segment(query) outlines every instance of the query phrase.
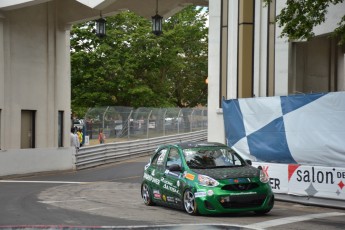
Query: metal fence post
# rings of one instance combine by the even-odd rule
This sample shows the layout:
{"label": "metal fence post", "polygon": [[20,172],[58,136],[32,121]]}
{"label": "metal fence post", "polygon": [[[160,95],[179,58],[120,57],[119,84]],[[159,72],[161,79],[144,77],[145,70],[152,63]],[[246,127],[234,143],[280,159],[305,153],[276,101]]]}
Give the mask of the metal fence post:
{"label": "metal fence post", "polygon": [[190,125],[190,132],[192,132],[192,131],[193,127],[192,129],[193,125],[193,114],[195,110],[193,109],[190,116],[191,116]]}
{"label": "metal fence post", "polygon": [[109,105],[105,111],[104,110],[102,123],[103,133],[104,131],[104,122],[106,113],[109,108]]}
{"label": "metal fence post", "polygon": [[130,139],[130,119],[133,111],[132,109],[127,119],[127,128],[128,126],[127,135],[128,133],[127,138]]}
{"label": "metal fence post", "polygon": [[201,117],[202,121],[202,129],[204,129],[204,109],[202,109]]}
{"label": "metal fence post", "polygon": [[152,111],[153,110],[151,110],[147,118],[147,138],[149,138],[149,121]]}
{"label": "metal fence post", "polygon": [[180,109],[177,117],[177,132],[179,135],[180,131],[179,133],[180,123],[180,115],[182,111],[182,109]]}
{"label": "metal fence post", "polygon": [[167,109],[165,109],[165,111],[163,115],[163,136],[165,136],[165,131],[166,119],[165,121],[166,117]]}

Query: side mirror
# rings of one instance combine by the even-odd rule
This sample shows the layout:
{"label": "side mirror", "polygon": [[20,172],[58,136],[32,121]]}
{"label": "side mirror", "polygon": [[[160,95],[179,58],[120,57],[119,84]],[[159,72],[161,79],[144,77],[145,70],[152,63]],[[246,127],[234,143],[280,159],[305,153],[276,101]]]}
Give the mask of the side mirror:
{"label": "side mirror", "polygon": [[247,164],[252,165],[252,161],[248,159],[244,161],[248,162],[247,163]]}
{"label": "side mirror", "polygon": [[182,172],[182,169],[180,165],[176,164],[173,164],[169,166],[168,169],[169,171],[176,172]]}

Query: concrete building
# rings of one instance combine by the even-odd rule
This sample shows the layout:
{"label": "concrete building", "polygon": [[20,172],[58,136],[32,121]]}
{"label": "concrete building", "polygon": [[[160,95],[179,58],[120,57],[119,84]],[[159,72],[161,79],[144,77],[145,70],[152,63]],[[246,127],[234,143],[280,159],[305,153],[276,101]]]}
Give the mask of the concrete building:
{"label": "concrete building", "polygon": [[327,34],[335,28],[336,24],[345,11],[345,3],[330,8],[327,22],[315,29],[317,37],[309,42],[289,42],[279,37],[280,30],[274,23],[275,14],[285,5],[285,0],[277,0],[269,7],[263,7],[262,0],[158,0],[76,0],[1,0],[0,6],[0,176],[58,170],[74,170],[74,149],[70,147],[71,110],[70,106],[71,94],[69,39],[71,24],[79,22],[98,19],[101,13],[104,17],[116,14],[124,10],[130,10],[150,20],[156,12],[157,3],[159,3],[158,13],[167,18],[190,4],[201,5],[209,5],[209,60],[208,137],[209,141],[225,142],[224,129],[221,105],[221,98],[260,97],[290,94],[300,92],[340,91],[345,89],[344,62],[344,47],[336,46],[337,40],[328,38]]}
{"label": "concrete building", "polygon": [[330,38],[329,34],[335,29],[345,11],[345,3],[330,7],[325,22],[314,29],[316,37],[307,42],[289,41],[280,37],[281,29],[274,23],[275,17],[285,5],[286,0],[274,0],[270,6],[264,8],[264,3],[260,0],[220,1],[209,1],[209,35],[208,118],[208,140],[221,142],[225,143],[224,126],[221,104],[222,98],[226,99],[256,97],[279,96],[299,93],[322,92],[345,91],[345,85],[344,59],[345,47],[337,45],[338,39]]}

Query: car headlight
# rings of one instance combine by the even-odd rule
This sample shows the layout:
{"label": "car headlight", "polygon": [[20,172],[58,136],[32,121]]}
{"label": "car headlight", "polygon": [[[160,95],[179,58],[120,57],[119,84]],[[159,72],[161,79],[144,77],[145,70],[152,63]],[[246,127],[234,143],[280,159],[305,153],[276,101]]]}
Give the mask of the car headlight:
{"label": "car headlight", "polygon": [[269,176],[262,170],[260,170],[260,181],[263,183],[268,183],[269,181]]}
{"label": "car headlight", "polygon": [[199,184],[203,186],[214,187],[219,185],[219,182],[216,180],[212,178],[205,175],[198,175],[198,180]]}

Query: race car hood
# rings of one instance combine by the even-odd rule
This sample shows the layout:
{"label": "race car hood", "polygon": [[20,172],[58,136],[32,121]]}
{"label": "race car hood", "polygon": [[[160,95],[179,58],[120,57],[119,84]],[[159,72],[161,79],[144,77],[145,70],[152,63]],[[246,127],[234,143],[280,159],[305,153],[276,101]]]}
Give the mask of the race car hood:
{"label": "race car hood", "polygon": [[219,180],[234,178],[248,178],[259,177],[260,173],[260,170],[254,167],[250,166],[243,166],[239,167],[220,168],[202,169],[190,169],[194,172],[199,174],[206,175],[214,179]]}

